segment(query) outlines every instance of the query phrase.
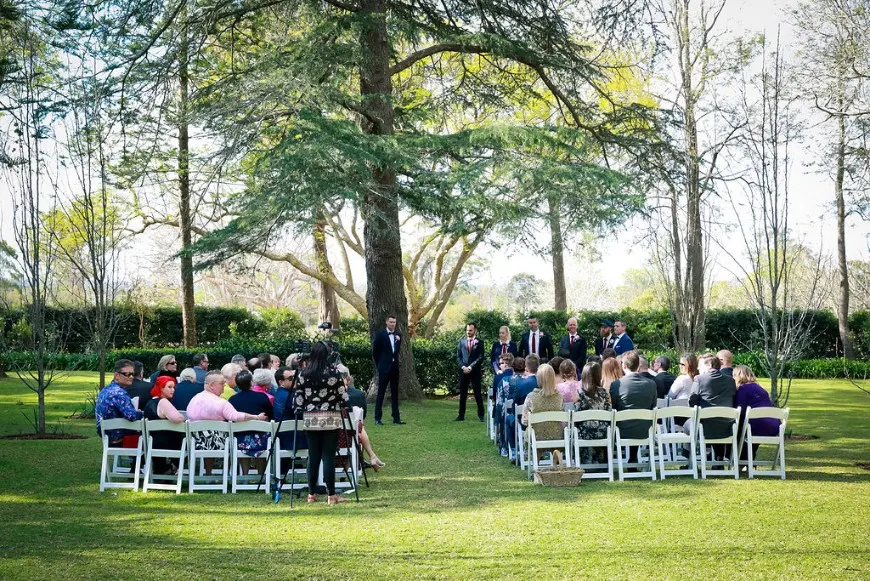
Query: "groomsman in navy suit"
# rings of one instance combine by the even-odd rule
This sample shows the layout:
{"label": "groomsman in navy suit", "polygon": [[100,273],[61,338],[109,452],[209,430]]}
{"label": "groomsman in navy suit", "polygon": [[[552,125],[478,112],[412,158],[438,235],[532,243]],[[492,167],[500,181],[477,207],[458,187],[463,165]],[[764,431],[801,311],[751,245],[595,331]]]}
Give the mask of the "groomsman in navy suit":
{"label": "groomsman in navy suit", "polygon": [[616,320],[614,323],[614,330],[615,336],[612,342],[611,346],[616,352],[618,356],[626,352],[634,350],[635,346],[632,340],[626,333],[626,325],[624,321],[620,320]]}
{"label": "groomsman in navy suit", "polygon": [[517,345],[511,338],[510,330],[506,325],[499,328],[499,340],[494,342],[491,349],[490,358],[492,368],[496,374],[500,372],[499,365],[500,357],[504,354],[509,353],[517,355]]}
{"label": "groomsman in navy suit", "polygon": [[549,336],[539,330],[539,323],[536,317],[530,315],[527,320],[529,328],[528,332],[524,333],[518,347],[518,356],[525,357],[533,352],[540,357],[541,362],[545,362],[553,358],[553,347],[552,342]]}
{"label": "groomsman in navy suit", "polygon": [[579,376],[585,364],[587,355],[587,344],[585,338],[577,333],[578,325],[577,319],[572,317],[567,322],[566,327],[569,334],[561,338],[558,352],[560,356],[566,357],[572,361],[575,365]]}
{"label": "groomsman in navy suit", "polygon": [[485,421],[481,388],[482,366],[484,355],[484,349],[483,342],[476,337],[477,327],[475,323],[469,323],[466,327],[466,338],[459,340],[456,356],[459,367],[460,385],[459,416],[453,421],[464,421],[469,382],[472,386],[477,406],[478,416],[481,422]]}
{"label": "groomsman in navy suit", "polygon": [[382,426],[382,409],[388,383],[390,388],[393,424],[406,424],[400,419],[398,386],[399,376],[399,359],[401,336],[396,330],[396,319],[393,315],[386,318],[386,328],[381,330],[375,335],[372,345],[372,356],[376,367],[378,387],[375,410],[375,423]]}

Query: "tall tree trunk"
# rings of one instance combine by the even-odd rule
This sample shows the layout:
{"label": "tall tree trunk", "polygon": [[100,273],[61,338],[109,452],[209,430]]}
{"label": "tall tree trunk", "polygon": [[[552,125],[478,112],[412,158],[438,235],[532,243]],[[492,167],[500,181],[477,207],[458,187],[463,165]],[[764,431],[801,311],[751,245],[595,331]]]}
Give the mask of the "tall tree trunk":
{"label": "tall tree trunk", "polygon": [[[191,348],[196,346],[196,323],[194,289],[193,264],[192,256],[184,252],[192,246],[192,229],[189,160],[189,132],[188,117],[189,95],[188,58],[188,36],[186,22],[182,26],[181,45],[179,56],[179,85],[180,89],[178,129],[178,171],[180,202],[179,215],[182,248],[181,263],[183,332],[184,347]],[[187,13],[185,8],[182,12],[182,18],[186,19]]]}
{"label": "tall tree trunk", "polygon": [[849,314],[850,290],[846,252],[845,229],[846,212],[843,188],[845,173],[845,119],[841,114],[838,118],[838,137],[835,184],[835,196],[837,211],[837,246],[839,285],[839,303],[837,309],[839,332],[844,354],[847,359],[854,359],[854,353],[851,340],[848,318]]}
{"label": "tall tree trunk", "polygon": [[564,262],[564,242],[562,236],[560,208],[560,200],[555,196],[548,196],[548,215],[551,233],[551,251],[554,281],[554,306],[555,310],[567,311],[567,297]]}
{"label": "tall tree trunk", "polygon": [[[372,338],[383,326],[388,315],[397,317],[397,327],[401,334],[408,338],[408,311],[402,272],[402,259],[396,173],[394,168],[387,166],[372,167],[375,189],[365,197],[364,212],[364,234],[369,328]],[[392,85],[389,69],[391,53],[386,22],[386,2],[382,0],[362,0],[359,14],[364,26],[360,39],[363,59],[360,69],[360,91],[366,112],[361,121],[362,130],[374,139],[394,134],[394,111],[391,103]],[[422,399],[422,390],[416,375],[410,339],[400,343],[400,398]]]}
{"label": "tall tree trunk", "polygon": [[681,77],[685,103],[684,122],[685,155],[687,212],[685,240],[686,244],[686,274],[682,293],[681,310],[677,315],[680,320],[678,327],[678,348],[682,350],[697,351],[703,349],[705,344],[704,271],[703,234],[701,220],[701,183],[697,123],[695,112],[697,87],[695,86],[690,36],[691,30],[689,22],[690,0],[683,0],[680,25]]}
{"label": "tall tree trunk", "polygon": [[[329,321],[335,329],[340,327],[340,316],[335,289],[325,282],[321,280],[319,284],[321,298],[320,307],[320,315],[322,321]],[[315,222],[313,232],[315,256],[316,265],[319,272],[326,274],[332,273],[332,268],[328,258],[326,242],[326,220],[322,219]]]}

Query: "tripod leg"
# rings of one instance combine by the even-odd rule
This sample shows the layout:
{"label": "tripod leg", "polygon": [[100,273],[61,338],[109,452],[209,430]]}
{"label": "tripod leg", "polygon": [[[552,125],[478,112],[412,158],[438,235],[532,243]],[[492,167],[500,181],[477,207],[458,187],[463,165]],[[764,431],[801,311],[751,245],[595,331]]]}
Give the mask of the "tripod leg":
{"label": "tripod leg", "polygon": [[[354,488],[357,503],[360,501],[359,497],[358,484],[355,467],[352,467],[352,473],[348,471],[348,467],[351,463],[352,455],[348,452],[347,461],[343,464],[344,468],[345,476]],[[349,444],[351,442],[356,442],[355,434],[352,435],[349,428],[350,424],[350,418],[346,406],[343,410],[343,427],[345,431],[346,442]]]}
{"label": "tripod leg", "polygon": [[[267,467],[271,467],[275,450],[278,440],[278,435],[283,422],[283,417],[279,421],[272,440],[272,444],[270,448],[266,463]],[[280,488],[277,483],[277,470],[272,478],[273,487],[276,487],[276,495],[280,498]],[[256,491],[259,492],[264,483],[265,471],[263,471],[260,475]]]}
{"label": "tripod leg", "polygon": [[[295,465],[297,453],[298,437],[298,417],[294,414],[294,430],[293,453],[292,457],[290,458],[291,464],[289,469],[291,472],[291,481],[290,504],[291,509],[293,506],[293,498],[295,491]],[[286,472],[284,477],[286,480]]]}

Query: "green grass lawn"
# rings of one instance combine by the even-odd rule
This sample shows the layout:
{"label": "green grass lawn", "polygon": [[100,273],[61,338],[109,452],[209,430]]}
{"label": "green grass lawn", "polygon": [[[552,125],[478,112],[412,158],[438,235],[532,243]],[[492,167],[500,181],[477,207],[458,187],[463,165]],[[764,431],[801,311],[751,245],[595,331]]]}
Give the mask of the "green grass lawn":
{"label": "green grass lawn", "polygon": [[[388,465],[361,491],[362,503],[330,507],[319,504],[273,505],[264,493],[174,495],[170,492],[97,491],[101,444],[90,421],[64,419],[81,406],[96,374],[71,373],[46,397],[50,423],[62,422],[64,431],[88,435],[86,440],[0,442],[0,579],[281,578],[464,577],[569,578],[600,576],[620,578],[870,578],[870,473],[855,466],[870,459],[869,397],[843,381],[796,381],[792,391],[790,423],[795,433],[819,436],[817,440],[787,443],[788,479],[694,481],[681,476],[664,481],[584,482],[576,490],[535,488],[520,470],[496,454],[478,421],[455,424],[456,401],[428,401],[420,405],[402,404],[407,426],[368,426],[376,451]],[[28,426],[22,412],[35,405],[35,396],[14,379],[0,381],[0,434],[18,433]]]}

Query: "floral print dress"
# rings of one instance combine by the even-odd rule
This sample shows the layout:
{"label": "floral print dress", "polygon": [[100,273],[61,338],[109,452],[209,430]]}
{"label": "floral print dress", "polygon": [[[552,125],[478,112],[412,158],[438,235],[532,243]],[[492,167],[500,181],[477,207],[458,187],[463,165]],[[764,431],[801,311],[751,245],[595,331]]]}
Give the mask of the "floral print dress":
{"label": "floral print dress", "polygon": [[[612,403],[609,393],[603,388],[598,388],[591,396],[584,389],[579,389],[579,398],[575,405],[575,411],[596,410],[612,411]],[[607,437],[608,422],[600,421],[585,421],[575,423],[580,439],[602,439]],[[606,462],[604,450],[597,448],[580,448],[581,462],[584,464]]]}

